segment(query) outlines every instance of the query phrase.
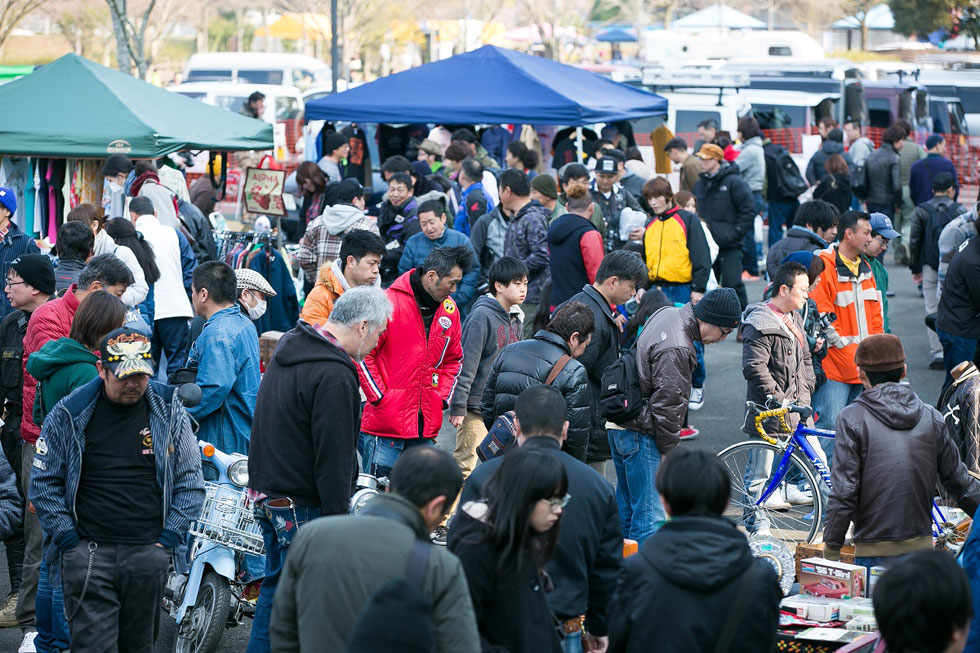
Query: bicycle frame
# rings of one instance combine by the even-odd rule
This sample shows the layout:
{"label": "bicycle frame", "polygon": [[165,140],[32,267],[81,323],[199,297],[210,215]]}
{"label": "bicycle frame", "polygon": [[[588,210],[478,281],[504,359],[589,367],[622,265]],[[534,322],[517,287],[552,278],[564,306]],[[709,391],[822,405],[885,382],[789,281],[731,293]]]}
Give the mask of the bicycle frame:
{"label": "bicycle frame", "polygon": [[[784,480],[791,456],[798,447],[831,491],[832,487],[829,469],[808,440],[807,436],[830,438],[836,438],[835,431],[807,427],[801,420],[791,434],[785,416],[791,411],[788,407],[760,411],[754,418],[755,427],[765,441],[780,448],[781,444],[780,439],[767,434],[761,425],[765,419],[774,418],[778,419],[781,427],[789,436],[781,459],[770,481],[754,505],[761,506]],[[947,518],[934,499],[932,503],[933,537],[940,537],[943,533]],[[817,491],[817,487],[810,490]]]}

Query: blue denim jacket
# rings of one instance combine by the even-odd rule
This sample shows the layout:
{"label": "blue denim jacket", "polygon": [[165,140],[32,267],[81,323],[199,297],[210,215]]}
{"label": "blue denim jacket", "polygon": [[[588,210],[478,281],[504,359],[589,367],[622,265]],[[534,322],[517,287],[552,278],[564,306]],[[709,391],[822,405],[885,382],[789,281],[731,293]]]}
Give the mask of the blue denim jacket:
{"label": "blue denim jacket", "polygon": [[[35,508],[47,541],[54,541],[63,552],[77,544],[75,501],[80,479],[85,440],[85,431],[103,387],[102,378],[96,378],[58,402],[44,421],[32,467],[29,497]],[[191,522],[199,516],[204,497],[200,453],[189,421],[173,387],[150,381],[145,394],[150,405],[150,429],[154,443],[157,484],[161,488],[164,525],[158,541],[173,548],[186,533]]]}
{"label": "blue denim jacket", "polygon": [[232,307],[218,311],[206,322],[200,335],[189,352],[187,367],[198,367],[197,383],[202,389],[202,399],[199,405],[187,410],[199,423],[198,439],[211,443],[223,452],[247,454],[254,408],[260,380],[259,345],[256,330],[249,318],[243,313],[236,302]]}

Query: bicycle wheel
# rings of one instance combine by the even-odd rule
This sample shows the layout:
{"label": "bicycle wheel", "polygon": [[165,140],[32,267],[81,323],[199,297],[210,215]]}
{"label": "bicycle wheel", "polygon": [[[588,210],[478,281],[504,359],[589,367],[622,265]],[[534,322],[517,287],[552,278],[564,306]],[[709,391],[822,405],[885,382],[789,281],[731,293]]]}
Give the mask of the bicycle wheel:
{"label": "bicycle wheel", "polygon": [[763,533],[783,541],[794,551],[797,543],[813,543],[821,526],[823,507],[823,499],[813,467],[794,452],[788,461],[784,473],[779,477],[777,485],[764,502],[760,499],[774,478],[784,453],[775,446],[764,442],[746,441],[730,446],[717,454],[728,470],[731,478],[731,499],[724,514],[747,534]]}

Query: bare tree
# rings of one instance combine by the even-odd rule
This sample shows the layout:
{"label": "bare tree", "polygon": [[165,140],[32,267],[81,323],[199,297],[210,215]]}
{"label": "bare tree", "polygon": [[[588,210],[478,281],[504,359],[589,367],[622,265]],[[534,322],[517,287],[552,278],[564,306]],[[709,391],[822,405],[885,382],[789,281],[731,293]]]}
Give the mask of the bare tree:
{"label": "bare tree", "polygon": [[145,45],[146,33],[151,15],[158,0],[147,0],[146,4],[138,14],[136,21],[130,16],[127,0],[106,0],[109,8],[117,50],[117,68],[122,72],[132,75],[133,67],[137,69],[137,76],[141,79],[145,79],[151,60],[146,51]]}
{"label": "bare tree", "polygon": [[879,0],[844,0],[840,6],[841,10],[848,16],[852,15],[857,19],[860,29],[860,49],[865,50],[868,43],[869,27],[867,17],[870,10],[875,6],[880,3]]}
{"label": "bare tree", "polygon": [[541,41],[544,45],[545,53],[548,57],[557,61],[562,61],[561,35],[564,28],[580,28],[584,27],[595,6],[594,0],[520,0],[519,5],[528,20],[537,30]]}
{"label": "bare tree", "polygon": [[105,39],[112,31],[111,18],[104,0],[60,0],[48,2],[43,10],[54,21],[60,32],[70,45],[75,54],[94,58],[96,52],[105,53]]}
{"label": "bare tree", "polygon": [[0,49],[6,40],[24,17],[43,6],[47,0],[0,0]]}

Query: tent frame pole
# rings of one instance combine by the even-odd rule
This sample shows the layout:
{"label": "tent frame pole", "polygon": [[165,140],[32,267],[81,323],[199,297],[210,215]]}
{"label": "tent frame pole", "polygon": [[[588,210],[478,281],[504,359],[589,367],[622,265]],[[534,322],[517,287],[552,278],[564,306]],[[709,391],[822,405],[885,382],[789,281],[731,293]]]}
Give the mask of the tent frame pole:
{"label": "tent frame pole", "polygon": [[583,162],[583,156],[584,152],[583,147],[583,134],[581,126],[576,126],[576,146],[578,161],[579,163]]}

